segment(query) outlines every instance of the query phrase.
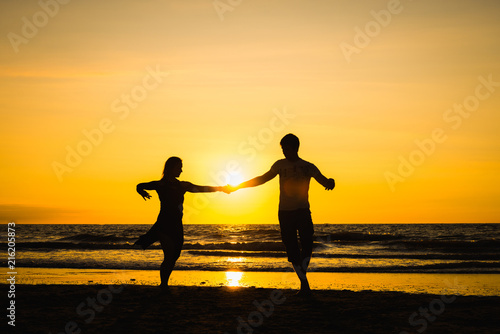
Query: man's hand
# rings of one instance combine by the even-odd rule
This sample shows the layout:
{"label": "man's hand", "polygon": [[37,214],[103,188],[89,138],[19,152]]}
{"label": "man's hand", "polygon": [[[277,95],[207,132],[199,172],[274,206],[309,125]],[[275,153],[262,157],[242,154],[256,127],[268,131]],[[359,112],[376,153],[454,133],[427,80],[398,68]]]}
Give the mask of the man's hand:
{"label": "man's hand", "polygon": [[329,178],[326,187],[325,185],[325,190],[331,190],[335,188],[335,183],[334,179],[330,178],[330,180]]}

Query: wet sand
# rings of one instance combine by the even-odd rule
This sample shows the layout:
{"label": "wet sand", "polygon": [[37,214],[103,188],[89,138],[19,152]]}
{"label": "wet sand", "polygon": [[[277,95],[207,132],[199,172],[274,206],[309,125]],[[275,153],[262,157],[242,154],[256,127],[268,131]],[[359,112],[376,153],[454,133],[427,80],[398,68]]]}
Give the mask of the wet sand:
{"label": "wet sand", "polygon": [[[203,287],[173,286],[170,293],[162,293],[157,286],[125,285],[38,285],[16,284],[16,333],[183,333],[420,333],[500,333],[500,297],[417,294],[390,292],[331,290],[315,290],[313,299],[305,299],[295,296],[296,290],[235,287]],[[2,327],[9,320],[4,316]],[[2,284],[3,292],[9,288]]]}
{"label": "wet sand", "polygon": [[[411,293],[446,294],[488,296],[500,296],[500,274],[443,274],[373,273],[332,273],[310,272],[308,276],[312,288],[319,290],[340,290],[361,291],[365,290],[380,291],[391,291]],[[34,285],[41,284],[101,285],[116,284],[143,285],[158,286],[160,282],[158,270],[124,270],[90,269],[48,268],[17,268],[16,283]],[[234,286],[279,289],[299,289],[299,281],[294,272],[282,272],[186,271],[174,270],[170,279],[170,285],[208,287]],[[0,273],[0,281],[4,282],[8,276],[4,273]]]}

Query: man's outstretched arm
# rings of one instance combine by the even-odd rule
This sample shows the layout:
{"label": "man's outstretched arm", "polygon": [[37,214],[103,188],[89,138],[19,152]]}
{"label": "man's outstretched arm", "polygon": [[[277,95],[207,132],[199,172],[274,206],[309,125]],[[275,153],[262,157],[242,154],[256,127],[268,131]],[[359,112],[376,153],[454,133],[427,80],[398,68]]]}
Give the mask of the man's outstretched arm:
{"label": "man's outstretched arm", "polygon": [[318,172],[313,176],[317,182],[324,186],[325,188],[325,190],[331,190],[335,188],[335,182],[333,178],[326,178],[318,169]]}
{"label": "man's outstretched arm", "polygon": [[252,187],[258,186],[267,182],[274,178],[277,174],[277,172],[272,169],[262,175],[249,180],[241,183],[232,189],[236,190],[243,188]]}

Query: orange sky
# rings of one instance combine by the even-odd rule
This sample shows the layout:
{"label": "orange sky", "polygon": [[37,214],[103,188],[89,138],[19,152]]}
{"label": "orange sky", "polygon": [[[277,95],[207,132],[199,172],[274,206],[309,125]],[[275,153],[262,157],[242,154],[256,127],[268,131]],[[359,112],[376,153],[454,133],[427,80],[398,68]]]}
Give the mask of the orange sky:
{"label": "orange sky", "polygon": [[[180,178],[198,184],[216,185],[226,183],[225,175],[234,168],[233,178],[247,179],[265,173],[282,154],[278,142],[285,133],[295,133],[301,140],[300,156],[316,165],[325,176],[336,178],[337,188],[329,193],[312,180],[310,199],[315,223],[414,222],[499,222],[500,111],[500,3],[493,1],[313,1],[219,1],[216,9],[212,1],[68,1],[45,0],[0,3],[0,88],[1,185],[0,216],[3,222],[38,223],[153,223],[160,207],[156,196],[147,203],[134,191],[136,183],[159,179],[165,159],[175,154],[184,160],[184,172]],[[186,195],[185,223],[277,223],[278,179],[260,187],[231,194]]]}

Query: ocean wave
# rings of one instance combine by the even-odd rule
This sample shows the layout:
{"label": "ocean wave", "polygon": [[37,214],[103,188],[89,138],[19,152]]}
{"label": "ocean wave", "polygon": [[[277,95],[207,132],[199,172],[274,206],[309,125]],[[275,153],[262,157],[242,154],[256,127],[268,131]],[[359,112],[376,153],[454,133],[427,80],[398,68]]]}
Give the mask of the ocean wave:
{"label": "ocean wave", "polygon": [[405,238],[402,234],[378,233],[380,234],[375,233],[351,232],[338,232],[336,233],[324,234],[316,237],[316,241],[331,242],[345,243],[360,242],[387,241],[390,240],[401,240]]}
{"label": "ocean wave", "polygon": [[[129,249],[140,248],[133,246],[133,242],[109,243],[77,242],[59,241],[50,241],[48,242],[18,242],[15,246],[19,249],[63,249],[82,250]],[[204,244],[198,243],[184,243],[183,249],[188,250],[229,250],[252,251],[285,251],[284,245],[280,242],[246,242],[248,243],[237,242],[233,243],[229,242],[223,242],[221,243],[208,243]],[[147,249],[160,249],[161,247],[158,241]],[[6,243],[0,243],[0,247],[7,247]],[[321,248],[320,244],[317,249]]]}
{"label": "ocean wave", "polygon": [[[65,242],[54,241],[50,242],[20,242],[16,243],[16,249],[46,249],[50,250],[59,249],[84,250],[94,250],[117,249],[129,249],[133,248],[132,243],[109,244],[95,243],[77,242],[79,243],[71,242]],[[149,247],[152,248],[160,248],[159,244]],[[0,244],[0,247],[6,246],[6,244]]]}
{"label": "ocean wave", "polygon": [[235,226],[226,229],[221,227],[215,231],[209,227],[197,225],[195,230],[191,225],[185,225],[185,233],[187,237],[191,237],[194,239],[200,239],[209,240],[217,242],[221,240],[237,239],[244,240],[252,240],[277,241],[281,240],[279,228],[271,226],[267,226],[258,228],[249,228],[246,224],[239,227]]}
{"label": "ocean wave", "polygon": [[284,251],[285,249],[284,245],[280,242],[245,242],[247,243],[239,242],[224,242],[222,243],[209,243],[205,244],[195,243],[190,243],[184,244],[183,249],[188,250],[227,250],[250,251]]}
{"label": "ocean wave", "polygon": [[[134,249],[132,242],[120,243],[106,243],[78,242],[56,241],[52,241],[50,242],[20,242],[15,245],[21,249],[60,249],[87,250],[110,249]],[[239,242],[223,242],[221,243],[208,243],[204,244],[198,243],[184,243],[183,249],[188,250],[228,250],[251,251],[284,251],[285,249],[282,242],[249,242],[245,243]],[[147,249],[161,249],[159,243],[155,243]],[[6,247],[6,244],[0,244],[0,247]],[[321,249],[322,245],[317,245],[317,249]]]}
{"label": "ocean wave", "polygon": [[188,250],[187,252],[192,255],[201,256],[206,256],[229,257],[255,257],[278,258],[283,258],[287,257],[286,252],[278,252],[280,251],[273,252],[259,251],[255,252],[239,251],[207,251],[199,250],[201,251],[193,250]]}
{"label": "ocean wave", "polygon": [[85,242],[100,243],[121,242],[126,241],[137,240],[137,238],[130,238],[122,236],[118,236],[110,234],[105,235],[101,234],[89,233],[82,233],[57,239],[57,241],[62,241]]}
{"label": "ocean wave", "polygon": [[403,248],[411,250],[419,249],[436,250],[443,250],[449,252],[461,252],[468,249],[468,252],[482,250],[490,250],[498,252],[500,248],[500,240],[494,239],[485,239],[483,240],[404,240],[388,242],[386,246]]}
{"label": "ocean wave", "polygon": [[[337,259],[399,259],[422,260],[453,260],[468,261],[472,260],[489,261],[500,261],[500,254],[481,254],[476,253],[455,255],[457,254],[393,254],[342,254],[322,253],[314,252],[312,256],[314,258]],[[230,257],[264,257],[275,258],[286,257],[286,252],[278,252],[256,251],[251,252],[243,251],[231,251],[209,250],[186,250],[190,255],[205,256]]]}
{"label": "ocean wave", "polygon": [[[371,246],[375,244],[377,248],[377,254],[373,254],[374,258],[378,256],[387,257],[379,252],[400,254],[409,253],[416,258],[451,255],[449,256],[472,256],[476,255],[498,257],[500,253],[500,241],[495,239],[488,240],[468,241],[444,240],[390,240],[383,242],[367,242],[356,245],[357,253],[372,252]],[[89,235],[80,234],[76,238],[62,238],[57,241],[18,242],[15,246],[19,249],[45,250],[60,249],[81,250],[134,249],[133,243],[137,238],[118,238],[111,236],[102,236],[97,243],[94,239],[88,241]],[[183,250],[218,251],[274,252],[285,252],[285,247],[281,241],[251,241],[247,242],[210,242],[206,243],[194,242],[184,242]],[[315,253],[328,253],[330,257],[335,257],[335,246],[344,244],[338,241],[329,243],[321,239],[313,244]],[[158,242],[149,247],[149,249],[161,249]],[[0,247],[7,248],[7,243],[0,243]],[[340,253],[340,257],[349,256]]]}

